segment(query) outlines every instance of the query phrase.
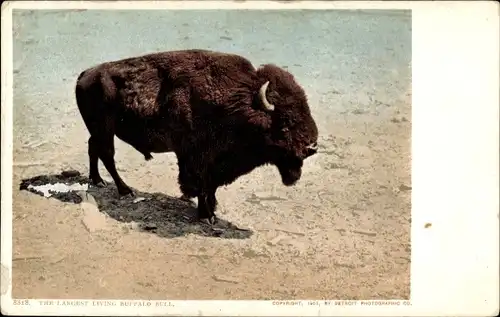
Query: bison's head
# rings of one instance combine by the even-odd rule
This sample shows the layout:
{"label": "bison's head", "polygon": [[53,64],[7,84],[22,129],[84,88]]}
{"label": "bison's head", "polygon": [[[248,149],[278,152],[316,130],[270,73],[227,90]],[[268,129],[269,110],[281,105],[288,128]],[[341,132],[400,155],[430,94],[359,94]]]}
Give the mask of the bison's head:
{"label": "bison's head", "polygon": [[287,186],[293,185],[301,178],[303,161],[317,152],[318,129],[315,122],[311,115],[306,96],[304,91],[296,82],[293,76],[288,72],[274,65],[264,65],[258,72],[259,79],[264,82],[260,87],[258,97],[261,108],[269,114],[271,123],[267,139],[269,159],[279,170],[283,184]]}

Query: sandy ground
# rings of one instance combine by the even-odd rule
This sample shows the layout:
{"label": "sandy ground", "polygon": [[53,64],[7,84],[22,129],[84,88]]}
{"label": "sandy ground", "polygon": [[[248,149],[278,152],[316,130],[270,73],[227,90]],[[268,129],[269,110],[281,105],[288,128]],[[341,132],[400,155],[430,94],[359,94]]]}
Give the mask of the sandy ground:
{"label": "sandy ground", "polygon": [[[14,155],[13,206],[13,298],[199,299],[403,299],[409,297],[410,266],[411,154],[411,15],[405,13],[383,12],[210,12],[37,12],[14,13]],[[72,179],[86,183],[88,174],[87,133],[76,107],[73,93],[76,76],[84,69],[99,62],[156,51],[197,47],[239,53],[249,58],[256,65],[269,61],[288,68],[305,88],[320,131],[320,152],[306,161],[301,181],[291,189],[282,185],[277,170],[272,167],[260,168],[218,191],[220,225],[216,230],[189,220],[194,208],[179,200],[175,154],[156,154],[149,162],[127,145],[116,139],[116,161],[120,174],[144,201],[119,200],[110,176],[100,163],[101,175],[112,183],[105,189],[91,188],[83,201],[76,193],[47,198],[19,188],[22,180],[39,176],[37,184],[52,183],[63,170],[76,170],[82,173]]]}

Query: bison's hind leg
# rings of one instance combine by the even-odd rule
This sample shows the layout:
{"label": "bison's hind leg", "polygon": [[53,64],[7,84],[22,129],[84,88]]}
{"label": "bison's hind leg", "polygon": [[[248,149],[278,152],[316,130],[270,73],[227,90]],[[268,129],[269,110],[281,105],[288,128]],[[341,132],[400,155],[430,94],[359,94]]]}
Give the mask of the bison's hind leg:
{"label": "bison's hind leg", "polygon": [[89,168],[89,177],[93,185],[100,187],[106,186],[106,182],[102,178],[99,173],[98,169],[99,151],[99,146],[97,142],[96,138],[91,136],[88,141]]}
{"label": "bison's hind leg", "polygon": [[99,175],[97,168],[97,161],[94,154],[96,153],[113,179],[117,188],[120,197],[129,196],[134,196],[133,192],[127,184],[122,180],[117,171],[114,159],[115,150],[114,143],[114,137],[113,126],[109,117],[105,125],[104,123],[99,130],[92,133],[89,142],[90,171],[92,181],[98,183],[103,180]]}
{"label": "bison's hind leg", "polygon": [[99,156],[101,160],[112,177],[117,187],[118,192],[120,197],[129,196],[135,196],[130,188],[122,179],[119,175],[117,171],[114,159],[114,155],[115,153],[113,137],[107,137],[102,141],[105,141],[100,149]]}

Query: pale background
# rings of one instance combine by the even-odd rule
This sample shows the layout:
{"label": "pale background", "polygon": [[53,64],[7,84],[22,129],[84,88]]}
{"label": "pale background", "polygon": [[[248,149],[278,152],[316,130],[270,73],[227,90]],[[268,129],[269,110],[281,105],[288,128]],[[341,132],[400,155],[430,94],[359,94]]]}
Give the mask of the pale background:
{"label": "pale background", "polygon": [[[401,299],[410,297],[410,248],[410,187],[411,75],[411,15],[409,11],[363,11],[270,12],[144,11],[13,12],[14,68],[13,297],[34,298],[223,299],[289,299],[293,298],[330,299]],[[204,227],[188,223],[176,214],[186,206],[172,198],[179,195],[175,154],[156,154],[150,163],[130,147],[117,140],[115,157],[119,171],[126,182],[151,200],[134,204],[117,200],[114,184],[94,194],[101,210],[112,216],[102,224],[96,214],[89,218],[78,204],[45,198],[19,189],[20,179],[75,169],[88,175],[87,133],[74,102],[75,79],[82,70],[101,62],[156,51],[184,48],[204,48],[243,54],[256,65],[269,62],[288,67],[308,93],[312,112],[320,130],[320,153],[306,162],[302,180],[293,188],[283,187],[274,167],[261,168],[218,191],[219,217],[237,227],[251,229],[248,233],[226,226],[221,237],[215,237]],[[143,222],[156,230],[141,232]],[[111,179],[102,167],[103,177]]]}

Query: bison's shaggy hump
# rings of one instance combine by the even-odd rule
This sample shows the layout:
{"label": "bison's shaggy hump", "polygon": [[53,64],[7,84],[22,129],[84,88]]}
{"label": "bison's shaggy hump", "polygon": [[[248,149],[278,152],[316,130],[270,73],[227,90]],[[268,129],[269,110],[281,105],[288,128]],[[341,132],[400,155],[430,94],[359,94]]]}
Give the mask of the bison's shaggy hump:
{"label": "bison's shaggy hump", "polygon": [[[239,56],[200,50],[191,50],[186,52],[180,51],[157,53],[106,63],[92,69],[100,73],[101,83],[107,90],[108,97],[116,101],[140,115],[151,116],[159,114],[162,109],[180,101],[189,102],[193,99],[201,101],[200,105],[224,105],[228,113],[233,111],[231,107],[251,106],[252,101],[259,83],[256,79],[255,69],[249,61]],[[174,103],[168,103],[171,99]]]}

